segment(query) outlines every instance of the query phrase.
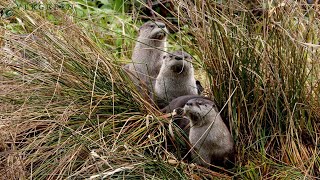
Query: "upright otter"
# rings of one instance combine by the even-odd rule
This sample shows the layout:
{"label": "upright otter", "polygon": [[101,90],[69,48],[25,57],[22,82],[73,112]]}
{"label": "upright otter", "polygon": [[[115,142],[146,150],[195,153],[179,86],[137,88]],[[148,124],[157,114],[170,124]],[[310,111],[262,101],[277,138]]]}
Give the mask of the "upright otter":
{"label": "upright otter", "polygon": [[124,68],[129,71],[134,82],[139,85],[139,80],[151,87],[152,82],[154,81],[158,74],[162,63],[162,58],[165,53],[167,44],[166,40],[168,31],[164,23],[160,22],[153,22],[149,21],[141,26],[139,30],[139,34],[132,56],[132,63],[127,64]]}
{"label": "upright otter", "polygon": [[195,162],[203,166],[208,167],[208,163],[218,165],[222,165],[226,166],[229,160],[233,161],[234,143],[231,135],[228,129],[222,119],[217,108],[216,107],[215,103],[207,99],[199,98],[194,98],[189,100],[184,107],[185,114],[189,117],[190,121],[190,127],[189,138],[190,142],[194,147],[194,151],[192,151],[191,155]]}
{"label": "upright otter", "polygon": [[163,58],[164,60],[159,73],[156,80],[154,89],[157,100],[157,103],[160,108],[165,106],[172,100],[180,96],[187,95],[197,95],[198,91],[194,74],[194,70],[192,64],[192,57],[188,53],[181,51],[177,51],[170,54],[164,55]]}

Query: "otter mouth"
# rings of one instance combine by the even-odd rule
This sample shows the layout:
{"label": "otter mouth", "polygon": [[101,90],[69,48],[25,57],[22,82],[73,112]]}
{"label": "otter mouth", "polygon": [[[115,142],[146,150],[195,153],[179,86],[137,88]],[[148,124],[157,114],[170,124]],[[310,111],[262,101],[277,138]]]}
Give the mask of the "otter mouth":
{"label": "otter mouth", "polygon": [[200,114],[198,113],[190,113],[189,115],[192,120],[197,122],[198,121],[200,120]]}
{"label": "otter mouth", "polygon": [[171,66],[171,69],[174,73],[178,73],[179,74],[183,72],[185,67],[181,64],[177,65],[175,65]]}
{"label": "otter mouth", "polygon": [[203,118],[199,112],[196,111],[198,110],[192,109],[196,107],[187,106],[187,104],[184,108],[184,114],[189,117],[190,117],[190,119],[193,123],[193,125],[197,126],[201,126],[203,123]]}
{"label": "otter mouth", "polygon": [[203,122],[201,121],[202,119],[202,118],[200,114],[196,112],[191,112],[193,113],[188,113],[188,114],[190,118],[193,122],[194,125],[199,125]]}
{"label": "otter mouth", "polygon": [[149,38],[153,39],[162,40],[166,37],[166,33],[164,31],[160,31],[154,34]]}

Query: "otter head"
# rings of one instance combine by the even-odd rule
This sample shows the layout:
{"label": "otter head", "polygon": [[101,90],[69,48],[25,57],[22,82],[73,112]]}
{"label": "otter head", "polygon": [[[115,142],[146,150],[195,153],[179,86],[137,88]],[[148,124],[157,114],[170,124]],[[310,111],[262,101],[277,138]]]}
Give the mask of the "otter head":
{"label": "otter head", "polygon": [[181,51],[177,51],[170,54],[166,54],[163,56],[164,64],[168,70],[172,72],[175,74],[183,74],[188,72],[190,71],[188,70],[193,68],[192,64],[192,60],[193,60],[192,56],[185,52]]}
{"label": "otter head", "polygon": [[167,36],[168,31],[165,24],[161,22],[155,21],[157,22],[148,21],[140,27],[139,32],[139,37],[141,38],[148,39],[161,40],[165,40]]}
{"label": "otter head", "polygon": [[186,116],[189,116],[192,124],[193,125],[201,126],[207,123],[209,123],[211,122],[207,120],[206,116],[210,115],[213,113],[217,114],[218,112],[217,108],[214,102],[207,99],[199,98],[195,98],[190,100],[185,104],[184,108],[184,112]]}

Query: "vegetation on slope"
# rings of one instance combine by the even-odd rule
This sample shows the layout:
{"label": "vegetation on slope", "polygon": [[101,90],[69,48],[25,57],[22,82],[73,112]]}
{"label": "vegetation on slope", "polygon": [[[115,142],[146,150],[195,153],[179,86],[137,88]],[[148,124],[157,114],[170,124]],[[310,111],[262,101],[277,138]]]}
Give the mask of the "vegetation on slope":
{"label": "vegetation on slope", "polygon": [[[140,12],[132,10],[130,15],[126,13],[129,5],[121,6],[121,1],[113,1],[115,5],[101,6],[80,1],[66,2],[73,6],[69,9],[58,8],[52,11],[28,10],[21,8],[12,8],[14,14],[8,17],[2,16],[1,26],[0,98],[1,102],[0,109],[0,174],[9,179],[27,178],[44,179],[88,178],[97,179],[104,177],[117,178],[175,179],[236,177],[248,179],[265,178],[277,179],[288,178],[314,178],[320,175],[319,143],[320,93],[319,79],[320,75],[319,52],[319,13],[317,5],[309,5],[294,1],[278,3],[248,5],[237,1],[208,2],[204,1],[173,0],[176,10],[171,12],[177,18],[179,31],[169,37],[170,45],[169,50],[181,48],[192,54],[197,61],[198,74],[206,86],[208,95],[216,100],[219,106],[223,107],[223,116],[227,118],[236,143],[237,161],[235,166],[228,175],[215,172],[178,160],[177,155],[170,145],[169,119],[165,117],[144,98],[134,87],[121,68],[124,63],[130,60],[137,28],[142,23],[137,19]],[[0,6],[4,9],[15,5],[14,1],[1,1]]]}

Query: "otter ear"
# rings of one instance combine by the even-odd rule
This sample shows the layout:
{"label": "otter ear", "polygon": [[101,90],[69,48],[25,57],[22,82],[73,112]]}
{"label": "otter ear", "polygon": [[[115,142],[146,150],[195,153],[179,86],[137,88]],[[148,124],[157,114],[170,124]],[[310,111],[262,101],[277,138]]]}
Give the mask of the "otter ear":
{"label": "otter ear", "polygon": [[142,25],[138,30],[138,34],[140,34],[142,27]]}

